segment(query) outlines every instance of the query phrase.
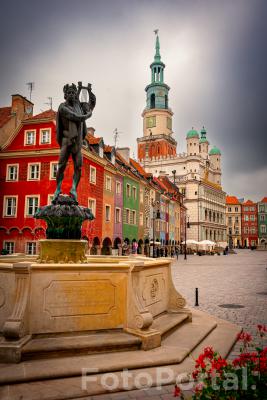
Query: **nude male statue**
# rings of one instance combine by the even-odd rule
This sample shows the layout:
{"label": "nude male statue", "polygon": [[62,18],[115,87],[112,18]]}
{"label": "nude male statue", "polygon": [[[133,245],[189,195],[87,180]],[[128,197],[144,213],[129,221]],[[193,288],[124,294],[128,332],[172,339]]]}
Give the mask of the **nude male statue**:
{"label": "nude male statue", "polygon": [[81,103],[79,100],[79,95],[83,87],[81,82],[78,82],[78,90],[75,84],[70,85],[66,84],[63,89],[65,102],[60,104],[57,115],[57,141],[60,147],[60,153],[56,178],[57,186],[53,199],[55,201],[61,192],[61,187],[64,177],[64,173],[68,160],[71,154],[74,165],[74,173],[70,194],[77,202],[77,187],[81,178],[82,156],[81,152],[82,144],[87,132],[86,124],[85,121],[92,116],[91,115],[96,103],[96,98],[91,89],[91,85],[88,84],[87,91],[88,89],[89,98],[88,102]]}

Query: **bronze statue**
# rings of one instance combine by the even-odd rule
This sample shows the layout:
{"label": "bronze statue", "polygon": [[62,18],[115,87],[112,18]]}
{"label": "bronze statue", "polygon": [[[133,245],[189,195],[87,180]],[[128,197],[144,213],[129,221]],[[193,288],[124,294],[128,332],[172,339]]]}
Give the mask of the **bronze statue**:
{"label": "bronze statue", "polygon": [[[72,83],[72,85],[66,84],[63,89],[65,102],[60,104],[57,115],[57,140],[60,147],[60,152],[57,175],[56,177],[57,185],[53,200],[56,200],[61,192],[61,187],[64,177],[64,173],[68,160],[71,154],[74,164],[74,172],[70,194],[77,202],[77,187],[79,183],[81,175],[82,159],[81,148],[82,150],[82,144],[87,132],[86,123],[85,124],[86,119],[90,118],[96,103],[96,96],[92,93],[90,84],[86,87],[82,87],[82,82],[78,82],[78,90],[76,85]],[[79,97],[82,89],[86,89],[88,92],[88,102],[80,102]]]}

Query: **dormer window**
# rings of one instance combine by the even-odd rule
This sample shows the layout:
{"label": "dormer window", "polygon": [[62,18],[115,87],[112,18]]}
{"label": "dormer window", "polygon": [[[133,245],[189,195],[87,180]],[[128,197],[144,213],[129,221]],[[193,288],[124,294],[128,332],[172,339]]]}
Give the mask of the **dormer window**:
{"label": "dormer window", "polygon": [[27,130],[26,132],[25,130],[24,143],[26,145],[35,145],[36,141],[36,130]]}
{"label": "dormer window", "polygon": [[102,157],[103,157],[103,147],[100,143],[99,148],[99,156]]}
{"label": "dormer window", "polygon": [[49,128],[45,128],[47,129],[40,129],[40,144],[50,144],[51,142],[51,129]]}

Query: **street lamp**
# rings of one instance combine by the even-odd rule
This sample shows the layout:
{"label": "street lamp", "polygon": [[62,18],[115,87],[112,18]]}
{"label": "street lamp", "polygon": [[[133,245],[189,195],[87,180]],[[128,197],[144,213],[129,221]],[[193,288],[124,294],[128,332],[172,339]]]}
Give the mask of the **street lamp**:
{"label": "street lamp", "polygon": [[[151,203],[153,210],[153,243],[153,258],[155,258],[155,220],[160,220],[160,216],[159,203],[160,205],[159,201],[152,201]],[[157,206],[157,211],[155,211],[155,209]]]}
{"label": "street lamp", "polygon": [[172,171],[173,177],[173,182],[175,186],[176,184],[175,178],[176,172],[176,170],[174,170]]}
{"label": "street lamp", "polygon": [[190,227],[189,216],[185,216],[185,225],[184,223],[185,229],[185,242],[184,255],[184,259],[187,260],[187,247],[186,243],[187,237],[187,228],[189,229]]}

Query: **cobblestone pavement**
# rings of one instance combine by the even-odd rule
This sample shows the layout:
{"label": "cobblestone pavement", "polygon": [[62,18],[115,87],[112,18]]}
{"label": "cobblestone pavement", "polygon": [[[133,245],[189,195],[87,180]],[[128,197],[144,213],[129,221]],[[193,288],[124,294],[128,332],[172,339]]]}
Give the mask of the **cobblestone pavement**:
{"label": "cobblestone pavement", "polygon": [[[199,305],[198,309],[205,311],[215,316],[229,321],[239,325],[246,331],[250,332],[255,336],[257,323],[267,324],[267,252],[262,251],[240,250],[236,250],[236,254],[230,254],[226,256],[205,256],[189,255],[186,261],[183,255],[179,255],[178,261],[173,261],[172,269],[174,282],[177,290],[186,298],[189,306],[195,308],[195,288],[199,289]],[[155,388],[95,396],[91,398],[96,400],[109,399],[128,400],[133,399],[156,400],[173,399],[173,385],[168,385],[159,390]],[[245,307],[241,308],[223,308],[219,306],[225,304],[236,304]],[[237,344],[228,358],[233,359],[239,352],[239,345]],[[192,392],[186,392],[186,398],[191,398]]]}

